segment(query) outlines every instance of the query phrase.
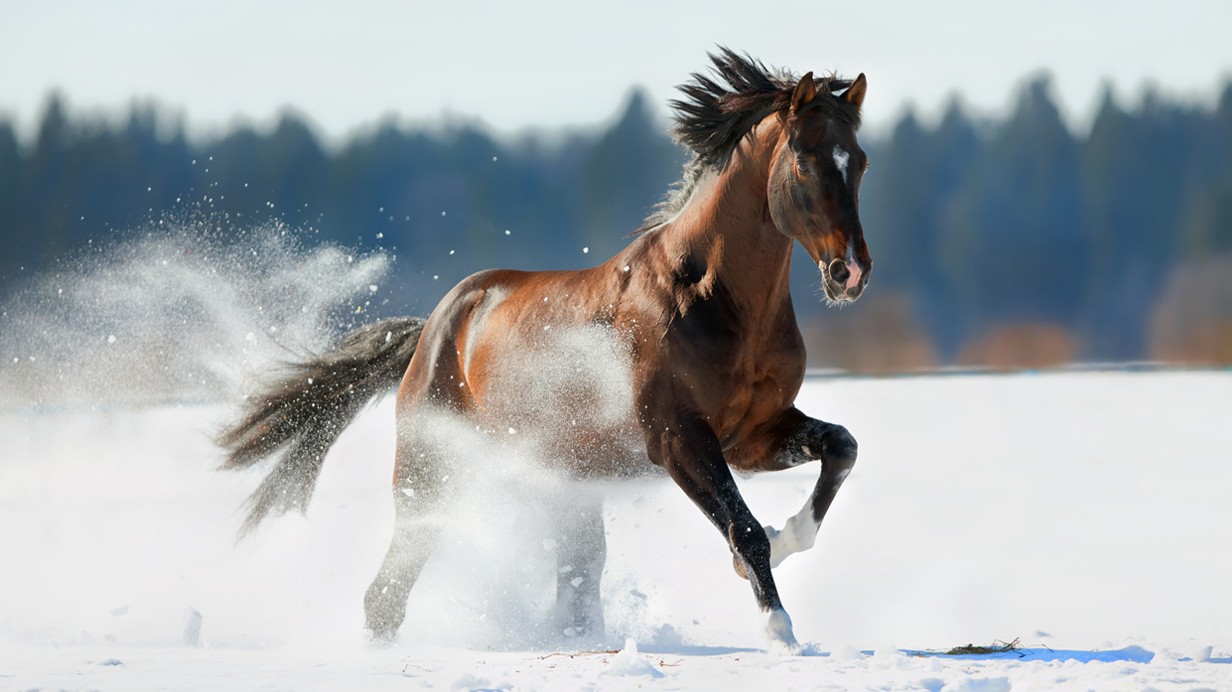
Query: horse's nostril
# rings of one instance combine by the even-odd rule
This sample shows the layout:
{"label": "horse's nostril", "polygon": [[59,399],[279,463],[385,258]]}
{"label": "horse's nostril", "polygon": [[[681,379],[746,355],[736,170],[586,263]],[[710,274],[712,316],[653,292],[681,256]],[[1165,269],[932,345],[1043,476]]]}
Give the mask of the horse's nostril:
{"label": "horse's nostril", "polygon": [[850,271],[845,262],[841,259],[835,258],[829,265],[828,270],[832,280],[841,285],[845,285],[850,275]]}

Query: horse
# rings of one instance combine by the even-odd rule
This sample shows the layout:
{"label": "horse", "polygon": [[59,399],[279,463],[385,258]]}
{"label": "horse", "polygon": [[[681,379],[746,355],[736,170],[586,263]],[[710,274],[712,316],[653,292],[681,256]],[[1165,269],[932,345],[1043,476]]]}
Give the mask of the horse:
{"label": "horse", "polygon": [[[793,309],[788,277],[795,242],[819,269],[822,291],[831,306],[855,302],[867,285],[873,266],[858,213],[859,189],[869,160],[856,139],[867,78],[798,76],[723,47],[710,57],[710,71],[693,73],[675,101],[673,136],[694,154],[683,175],[623,250],[598,266],[568,271],[485,270],[455,285],[427,317],[395,317],[358,328],[326,354],[306,360],[250,398],[241,418],[217,436],[227,453],[224,468],[243,468],[272,455],[278,461],[250,497],[242,533],[255,528],[269,513],[305,509],[329,447],[360,410],[396,385],[397,442],[392,484],[396,521],[390,547],[363,600],[368,634],[378,640],[393,640],[404,621],[409,594],[441,529],[431,518],[458,490],[448,480],[449,448],[435,427],[445,414],[492,433],[516,428],[545,430],[550,462],[579,477],[613,477],[652,467],[664,472],[724,535],[736,573],[749,581],[771,650],[800,651],[771,571],[789,555],[812,547],[823,518],[857,459],[857,442],[845,427],[808,417],[793,405],[805,375],[805,348]],[[606,555],[602,512],[586,507],[559,516],[558,560],[574,569],[558,578],[557,611],[571,633],[603,632],[599,586]],[[755,520],[732,474],[788,469],[819,460],[820,475],[805,505],[778,530]],[[616,378],[570,377],[561,401],[545,405],[532,395],[540,374],[562,365],[570,372],[592,373],[595,362],[610,365]],[[604,387],[619,393],[616,414],[604,408]]]}

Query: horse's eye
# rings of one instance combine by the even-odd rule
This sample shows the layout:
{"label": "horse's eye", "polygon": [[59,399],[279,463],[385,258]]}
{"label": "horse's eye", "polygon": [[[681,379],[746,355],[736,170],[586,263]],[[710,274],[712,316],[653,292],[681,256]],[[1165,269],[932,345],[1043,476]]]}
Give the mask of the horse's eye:
{"label": "horse's eye", "polygon": [[811,163],[803,158],[797,158],[795,162],[796,173],[802,177],[811,177],[814,173]]}

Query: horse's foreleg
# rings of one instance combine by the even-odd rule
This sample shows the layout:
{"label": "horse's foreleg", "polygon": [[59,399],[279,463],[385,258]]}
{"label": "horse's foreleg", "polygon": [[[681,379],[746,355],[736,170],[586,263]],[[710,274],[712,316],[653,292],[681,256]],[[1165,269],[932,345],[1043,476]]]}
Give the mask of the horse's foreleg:
{"label": "horse's foreleg", "polygon": [[663,465],[673,479],[726,537],[735,560],[749,580],[758,604],[765,616],[765,632],[772,648],[795,653],[799,650],[788,615],[782,605],[771,571],[771,548],[769,539],[741,496],[723,455],[719,441],[712,430],[703,420],[687,420],[671,424],[652,423],[648,448],[654,460]]}
{"label": "horse's foreleg", "polygon": [[600,584],[606,558],[606,541],[601,497],[587,498],[580,501],[574,500],[563,502],[554,518],[557,524],[557,615],[561,632],[567,636],[604,635],[603,611],[600,596]]}
{"label": "horse's foreleg", "polygon": [[843,426],[820,421],[798,414],[798,419],[785,431],[779,453],[789,466],[816,459],[821,461],[820,476],[809,498],[799,512],[787,519],[781,531],[769,526],[763,527],[771,545],[771,565],[776,568],[789,555],[809,549],[813,546],[819,528],[837,493],[856,461],[858,447],[854,438]]}

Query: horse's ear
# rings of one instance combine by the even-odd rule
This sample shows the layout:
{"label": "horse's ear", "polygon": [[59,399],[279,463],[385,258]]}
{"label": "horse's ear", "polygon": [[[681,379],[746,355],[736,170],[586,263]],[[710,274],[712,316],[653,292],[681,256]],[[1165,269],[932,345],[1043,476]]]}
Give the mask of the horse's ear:
{"label": "horse's ear", "polygon": [[864,73],[861,72],[844,94],[844,99],[848,102],[856,106],[857,109],[861,108],[867,89],[867,81]]}
{"label": "horse's ear", "polygon": [[812,72],[810,71],[801,78],[794,90],[790,104],[790,111],[791,115],[795,115],[799,112],[816,97],[816,86]]}

